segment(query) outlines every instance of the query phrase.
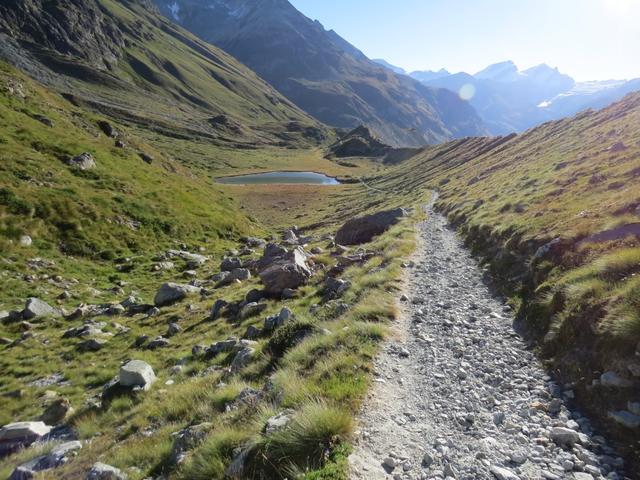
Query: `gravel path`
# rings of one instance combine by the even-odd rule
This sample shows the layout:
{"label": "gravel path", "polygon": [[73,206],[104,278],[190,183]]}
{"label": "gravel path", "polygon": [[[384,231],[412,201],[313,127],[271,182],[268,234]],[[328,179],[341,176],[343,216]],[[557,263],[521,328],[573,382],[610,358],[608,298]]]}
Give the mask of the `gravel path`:
{"label": "gravel path", "polygon": [[407,292],[403,302],[404,313],[396,325],[396,332],[376,361],[374,385],[362,408],[356,446],[350,458],[352,479],[492,479],[507,480],[530,479],[623,479],[622,461],[600,436],[594,435],[587,419],[567,409],[563,401],[572,397],[572,392],[557,385],[548,377],[539,362],[511,326],[513,317],[508,307],[492,295],[482,279],[482,271],[441,216],[430,211],[428,220],[420,225],[420,243],[414,264],[409,266]]}

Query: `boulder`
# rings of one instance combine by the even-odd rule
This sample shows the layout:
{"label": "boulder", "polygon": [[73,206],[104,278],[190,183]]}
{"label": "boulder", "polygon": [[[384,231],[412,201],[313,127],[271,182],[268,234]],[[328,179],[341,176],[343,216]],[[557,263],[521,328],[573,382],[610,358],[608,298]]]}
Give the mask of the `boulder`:
{"label": "boulder", "polygon": [[96,167],[96,163],[93,156],[89,152],[84,152],[68,160],[67,164],[74,168],[81,170],[90,170]]}
{"label": "boulder", "polygon": [[20,246],[24,247],[28,247],[32,245],[32,238],[28,235],[22,235],[19,240],[19,242]]}
{"label": "boulder", "polygon": [[216,284],[216,288],[228,285],[234,282],[247,280],[251,278],[251,274],[249,270],[245,268],[235,268],[230,272],[226,272],[227,274]]}
{"label": "boulder", "polygon": [[106,340],[102,339],[91,338],[83,342],[78,345],[78,349],[82,351],[98,351],[102,349],[108,342]]}
{"label": "boulder", "polygon": [[241,309],[240,314],[240,318],[244,320],[245,319],[257,315],[263,311],[267,308],[267,304],[254,302],[252,302],[247,304]]}
{"label": "boulder", "polygon": [[228,302],[224,300],[220,299],[214,303],[214,304],[211,309],[210,315],[209,318],[211,320],[216,320],[219,318],[220,314],[224,307],[228,306]]}
{"label": "boulder", "polygon": [[180,327],[177,323],[173,322],[169,324],[167,332],[167,336],[173,336],[181,332],[182,331],[182,327]]}
{"label": "boulder", "polygon": [[338,298],[342,296],[345,291],[351,286],[351,282],[341,279],[337,279],[333,277],[327,277],[325,281],[324,292],[325,300]]}
{"label": "boulder", "polygon": [[301,248],[297,248],[291,251],[286,251],[280,256],[268,258],[264,256],[261,262],[266,259],[269,260],[264,269],[260,271],[259,275],[265,287],[265,291],[271,295],[280,296],[285,289],[295,289],[306,283],[312,274],[310,269],[306,262],[306,255]]}
{"label": "boulder", "polygon": [[248,326],[243,337],[243,338],[251,340],[254,340],[259,337],[262,333],[262,329],[252,325]]}
{"label": "boulder", "polygon": [[220,353],[224,352],[228,352],[234,349],[238,343],[238,339],[235,337],[231,337],[228,339],[223,341],[219,341],[215,343],[206,349],[206,354],[211,357],[215,356]]}
{"label": "boulder", "polygon": [[0,430],[0,454],[9,453],[21,448],[27,447],[50,432],[51,427],[40,421],[28,421],[26,422],[17,422],[5,425]]}
{"label": "boulder", "polygon": [[22,314],[24,319],[34,319],[48,317],[61,317],[61,312],[40,299],[32,297],[27,300]]}
{"label": "boulder", "polygon": [[293,312],[287,307],[283,307],[280,312],[276,315],[268,316],[264,321],[264,331],[271,331],[281,326],[294,317]]}
{"label": "boulder", "polygon": [[193,253],[183,250],[168,250],[166,253],[168,257],[172,258],[177,257],[185,260],[190,268],[196,268],[202,265],[208,261],[209,257],[199,254]]}
{"label": "boulder", "polygon": [[147,344],[146,348],[150,350],[154,350],[158,348],[162,348],[167,346],[170,345],[170,341],[162,336],[158,336]]}
{"label": "boulder", "polygon": [[230,272],[236,269],[242,268],[242,260],[237,257],[228,257],[223,259],[220,266],[220,270],[224,272],[225,271]]}
{"label": "boulder", "polygon": [[120,368],[119,377],[119,382],[121,386],[128,387],[140,387],[145,390],[149,389],[156,379],[155,373],[150,365],[143,361],[137,360],[132,360]]}
{"label": "boulder", "polygon": [[114,467],[100,462],[96,462],[88,473],[86,479],[87,480],[126,480],[128,476],[118,469]]}
{"label": "boulder", "polygon": [[200,293],[200,288],[194,286],[174,283],[165,283],[159,289],[154,298],[154,302],[157,307],[170,305],[186,298],[189,296]]}
{"label": "boulder", "polygon": [[397,208],[396,209],[384,211],[369,215],[353,218],[346,222],[338,231],[336,235],[335,242],[341,245],[356,245],[369,242],[375,236],[385,232],[389,228],[400,221],[407,213],[403,208]]}

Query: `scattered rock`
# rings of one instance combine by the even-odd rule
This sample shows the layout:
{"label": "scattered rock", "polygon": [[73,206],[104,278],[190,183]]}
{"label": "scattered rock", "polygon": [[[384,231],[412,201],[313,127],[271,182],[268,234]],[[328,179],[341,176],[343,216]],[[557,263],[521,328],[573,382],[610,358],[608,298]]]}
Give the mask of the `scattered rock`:
{"label": "scattered rock", "polygon": [[211,310],[209,318],[211,320],[216,320],[218,319],[223,308],[227,306],[229,304],[225,300],[219,299],[214,304]]}
{"label": "scattered rock", "polygon": [[306,253],[299,247],[291,251],[285,251],[282,255],[265,257],[260,260],[261,264],[266,264],[264,269],[260,271],[259,275],[265,287],[265,291],[269,294],[277,296],[281,296],[285,289],[295,289],[306,283],[311,276],[312,272],[306,262]]}
{"label": "scattered rock", "polygon": [[150,350],[154,350],[158,348],[161,348],[166,347],[170,345],[170,341],[162,336],[158,336],[147,344],[146,348]]}
{"label": "scattered rock", "polygon": [[87,480],[126,480],[127,476],[123,472],[118,469],[114,467],[100,462],[96,462],[88,473],[86,479]]}
{"label": "scattered rock", "polygon": [[247,366],[255,354],[255,350],[250,347],[244,347],[238,352],[231,363],[230,370],[232,373],[236,373],[243,368]]}
{"label": "scattered rock", "polygon": [[140,387],[147,391],[156,380],[155,374],[151,366],[144,361],[136,360],[132,360],[120,368],[119,377],[119,384],[126,387]]}
{"label": "scattered rock", "polygon": [[240,318],[244,320],[245,319],[259,314],[267,308],[267,304],[253,302],[246,305],[241,309],[240,314]]}
{"label": "scattered rock", "polygon": [[157,307],[170,305],[186,298],[189,296],[195,295],[200,293],[200,288],[189,285],[178,284],[174,283],[165,283],[159,289],[154,298],[154,302]]}
{"label": "scattered rock", "polygon": [[171,337],[181,332],[182,331],[182,327],[176,323],[173,322],[169,324],[167,332],[167,336]]}
{"label": "scattered rock", "polygon": [[213,426],[213,423],[201,423],[201,424],[190,426],[173,434],[174,439],[170,459],[170,464],[177,465],[183,463],[186,458],[188,451],[197,447],[206,437]]}
{"label": "scattered rock", "polygon": [[102,339],[91,338],[83,342],[78,345],[78,349],[82,351],[98,351],[102,349],[108,342],[106,340]]}
{"label": "scattered rock", "polygon": [[236,269],[239,269],[243,267],[241,258],[236,257],[228,257],[223,259],[220,266],[220,270],[224,272],[230,272]]}
{"label": "scattered rock", "polygon": [[96,163],[94,158],[89,152],[84,152],[68,160],[67,164],[74,168],[85,171],[86,170],[90,170],[96,168]]}
{"label": "scattered rock", "polygon": [[32,239],[29,235],[21,235],[19,241],[20,246],[25,247],[29,247],[33,244]]}
{"label": "scattered rock", "polygon": [[24,319],[28,320],[31,319],[37,319],[47,317],[60,317],[62,312],[52,307],[45,302],[37,298],[32,297],[27,300],[22,314]]}

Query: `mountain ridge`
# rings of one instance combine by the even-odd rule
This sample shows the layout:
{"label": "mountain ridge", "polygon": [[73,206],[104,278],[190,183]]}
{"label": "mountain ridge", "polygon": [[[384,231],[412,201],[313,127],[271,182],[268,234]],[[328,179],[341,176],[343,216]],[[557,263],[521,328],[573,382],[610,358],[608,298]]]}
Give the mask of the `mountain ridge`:
{"label": "mountain ridge", "polygon": [[389,144],[414,146],[453,138],[487,133],[481,121],[470,105],[448,91],[425,86],[405,75],[398,75],[366,58],[360,51],[334,32],[325,30],[321,24],[306,17],[286,1],[248,2],[244,0],[156,0],[156,4],[164,15],[175,20],[174,11],[179,10],[177,17],[180,24],[204,40],[212,43],[233,55],[254,70],[294,103],[317,119],[331,126],[350,129],[365,123]]}

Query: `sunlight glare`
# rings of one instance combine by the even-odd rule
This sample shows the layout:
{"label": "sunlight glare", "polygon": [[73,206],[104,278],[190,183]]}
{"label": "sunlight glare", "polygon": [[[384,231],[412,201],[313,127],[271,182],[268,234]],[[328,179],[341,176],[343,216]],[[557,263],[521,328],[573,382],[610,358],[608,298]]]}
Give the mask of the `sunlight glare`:
{"label": "sunlight glare", "polygon": [[474,97],[476,90],[474,85],[470,84],[465,84],[460,88],[459,93],[459,97],[463,100],[469,101],[470,100]]}

